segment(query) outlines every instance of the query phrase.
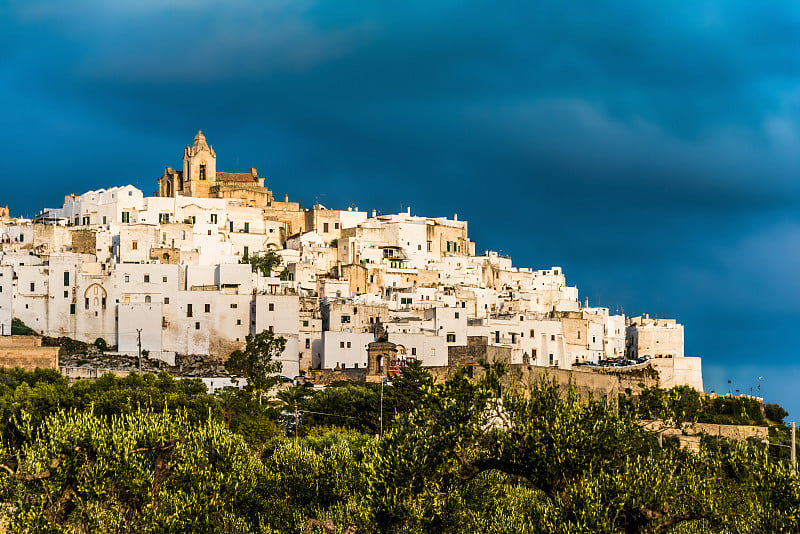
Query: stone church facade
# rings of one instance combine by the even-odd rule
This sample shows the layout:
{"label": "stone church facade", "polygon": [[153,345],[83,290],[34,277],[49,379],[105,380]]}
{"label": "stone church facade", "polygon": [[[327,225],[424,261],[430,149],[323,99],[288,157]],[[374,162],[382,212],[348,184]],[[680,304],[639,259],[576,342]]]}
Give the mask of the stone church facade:
{"label": "stone church facade", "polygon": [[164,173],[158,180],[157,197],[167,197],[184,196],[206,198],[228,198],[241,201],[244,206],[270,207],[274,201],[273,194],[264,184],[264,177],[259,177],[255,168],[246,173],[230,172],[217,172],[215,151],[207,142],[203,132],[199,130],[191,146],[185,148],[183,158],[183,170],[177,170],[167,166]]}

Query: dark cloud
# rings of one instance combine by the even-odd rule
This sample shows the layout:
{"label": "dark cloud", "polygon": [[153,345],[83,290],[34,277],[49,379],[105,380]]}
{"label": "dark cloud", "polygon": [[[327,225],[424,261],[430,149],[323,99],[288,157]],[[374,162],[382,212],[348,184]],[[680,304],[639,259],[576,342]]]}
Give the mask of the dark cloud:
{"label": "dark cloud", "polygon": [[621,1],[521,2],[502,6],[487,2],[339,2],[139,0],[66,2],[38,0],[13,0],[0,9],[5,22],[0,39],[0,96],[4,103],[4,195],[16,214],[59,204],[63,194],[130,182],[150,193],[164,165],[179,165],[182,148],[201,127],[217,150],[221,169],[258,168],[274,190],[302,201],[394,211],[410,205],[415,213],[467,218],[479,249],[492,248],[512,255],[517,264],[536,267],[561,266],[592,302],[678,317],[687,324],[687,351],[704,355],[712,382],[720,380],[722,368],[740,369],[773,348],[774,366],[790,359],[772,335],[794,329],[795,319],[783,312],[797,300],[800,145],[800,56],[796,54],[800,9],[792,4],[759,4],[740,0],[635,4]]}

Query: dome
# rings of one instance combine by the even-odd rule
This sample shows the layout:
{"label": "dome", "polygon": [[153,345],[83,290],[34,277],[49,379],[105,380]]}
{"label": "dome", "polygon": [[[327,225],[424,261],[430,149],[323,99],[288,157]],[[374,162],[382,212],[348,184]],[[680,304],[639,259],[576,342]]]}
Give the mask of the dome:
{"label": "dome", "polygon": [[205,136],[202,134],[202,130],[198,130],[197,134],[194,138],[194,142],[193,146],[196,147],[208,147]]}
{"label": "dome", "polygon": [[198,132],[194,138],[193,146],[187,148],[187,154],[195,155],[202,151],[206,151],[211,153],[214,158],[215,154],[213,150],[207,143],[206,138],[202,132],[202,130],[198,130]]}

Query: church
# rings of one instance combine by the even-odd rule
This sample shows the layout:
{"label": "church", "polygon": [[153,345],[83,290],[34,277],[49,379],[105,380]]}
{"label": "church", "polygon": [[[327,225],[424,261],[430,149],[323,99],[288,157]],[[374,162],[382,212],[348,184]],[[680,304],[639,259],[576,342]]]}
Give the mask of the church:
{"label": "church", "polygon": [[185,147],[183,158],[183,170],[176,170],[166,166],[164,173],[158,180],[158,190],[155,196],[164,197],[174,197],[179,196],[209,198],[227,198],[240,200],[244,206],[262,207],[271,207],[274,201],[273,194],[264,184],[264,177],[259,177],[255,168],[251,168],[249,172],[216,172],[216,155],[214,149],[208,144],[202,131],[198,131],[191,146]]}

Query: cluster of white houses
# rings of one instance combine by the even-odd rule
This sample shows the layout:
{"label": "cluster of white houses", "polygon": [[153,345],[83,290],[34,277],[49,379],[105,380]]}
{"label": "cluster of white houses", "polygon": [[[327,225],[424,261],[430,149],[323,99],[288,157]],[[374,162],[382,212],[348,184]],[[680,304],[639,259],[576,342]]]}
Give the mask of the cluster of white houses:
{"label": "cluster of white houses", "polygon": [[[286,376],[313,369],[360,368],[367,366],[367,345],[381,335],[397,345],[398,356],[432,366],[447,365],[448,347],[467,345],[467,337],[483,337],[487,344],[511,348],[512,362],[569,369],[575,364],[619,357],[684,358],[683,326],[670,319],[626,318],[605,308],[580,306],[577,287],[568,286],[560,267],[538,270],[514,267],[511,259],[490,251],[477,256],[465,220],[412,216],[410,211],[389,215],[370,214],[353,207],[341,211],[318,205],[303,210],[298,203],[276,200],[254,168],[245,174],[216,172],[216,155],[201,132],[184,152],[183,170],[166,168],[153,197],[130,185],[67,196],[61,208],[44,210],[34,221],[0,216],[0,333],[10,334],[12,316],[45,336],[65,336],[89,342],[102,338],[126,355],[146,350],[150,356],[172,362],[176,354],[200,354],[223,358],[244,345],[246,335],[270,329],[288,340],[282,359]],[[280,262],[266,275],[244,261],[267,254],[279,254]]]}

